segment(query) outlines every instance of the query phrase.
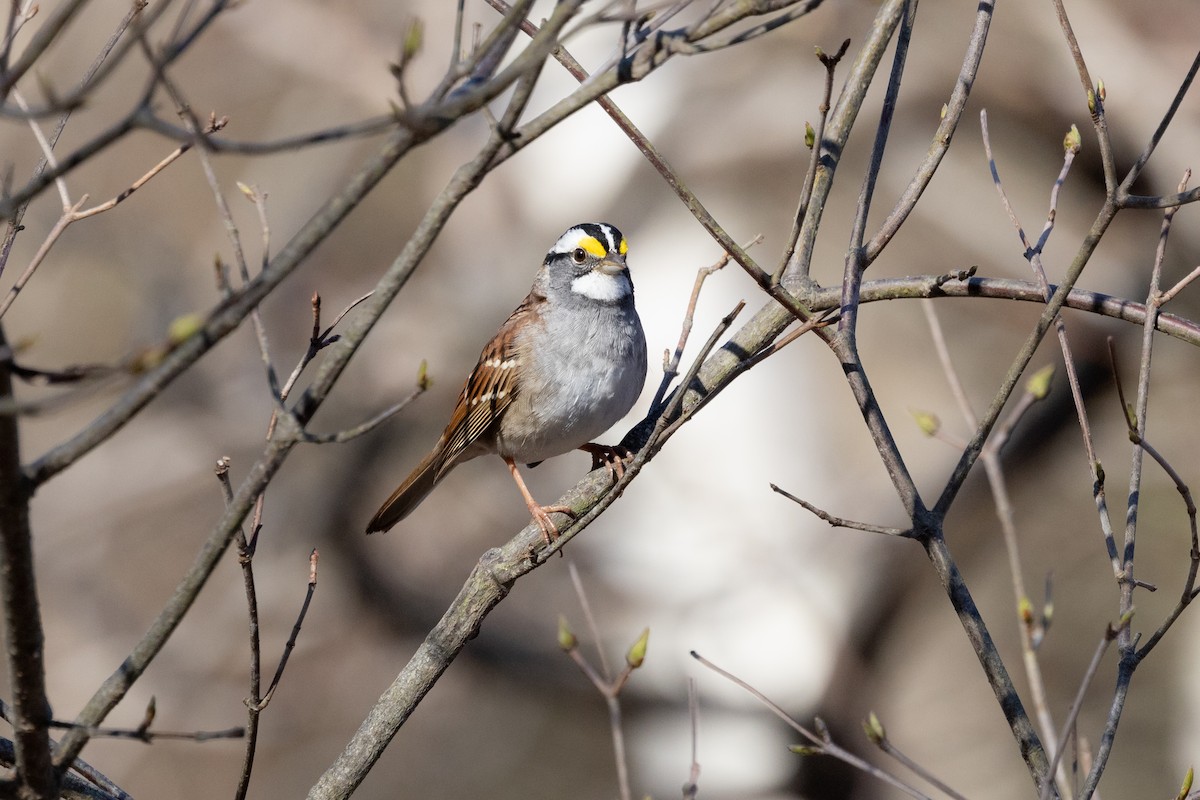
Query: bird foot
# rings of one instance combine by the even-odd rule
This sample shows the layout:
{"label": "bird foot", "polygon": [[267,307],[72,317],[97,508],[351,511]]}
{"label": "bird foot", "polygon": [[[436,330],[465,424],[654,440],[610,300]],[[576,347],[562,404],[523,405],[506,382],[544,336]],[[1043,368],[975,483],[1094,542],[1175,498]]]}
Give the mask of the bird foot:
{"label": "bird foot", "polygon": [[572,521],[578,517],[568,505],[541,506],[535,504],[529,506],[533,519],[538,525],[541,530],[546,546],[552,545],[559,537],[559,531],[548,515],[552,513],[560,513],[568,516]]}
{"label": "bird foot", "polygon": [[614,482],[624,476],[626,462],[634,456],[628,448],[618,446],[611,446],[594,443],[589,443],[577,448],[592,455],[592,470],[605,466]]}

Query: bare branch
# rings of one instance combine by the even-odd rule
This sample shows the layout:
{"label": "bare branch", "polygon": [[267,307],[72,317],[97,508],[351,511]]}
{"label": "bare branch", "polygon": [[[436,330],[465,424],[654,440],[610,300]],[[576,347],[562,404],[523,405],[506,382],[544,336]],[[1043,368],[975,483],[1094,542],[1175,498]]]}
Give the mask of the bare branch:
{"label": "bare branch", "polygon": [[[18,783],[33,797],[52,797],[58,784],[52,766],[48,727],[51,712],[46,692],[44,638],[29,519],[29,500],[33,488],[21,473],[17,417],[0,414],[0,599],[3,605],[6,661],[13,704],[13,735]],[[9,360],[0,360],[0,399],[9,400],[13,394]],[[0,347],[8,346],[0,327]]]}
{"label": "bare branch", "polygon": [[[825,130],[831,104],[835,71],[849,47],[850,39],[846,39],[835,54],[827,55],[820,48],[816,49],[817,58],[821,61],[826,71],[822,101],[818,108],[818,123],[815,129],[807,128],[812,134],[813,141],[810,147],[810,159],[803,181],[792,231],[789,237],[787,246],[772,279],[776,283],[780,282],[791,261],[797,245],[807,213],[822,150]],[[807,260],[796,265],[795,276],[799,278],[807,278],[811,264]]]}
{"label": "bare branch", "polygon": [[[1116,627],[1109,625],[1096,649],[1083,677],[1067,718],[1059,735],[1050,769],[1056,769],[1069,737],[1076,723],[1087,690],[1098,671],[1100,662],[1112,641],[1117,637],[1120,631],[1128,628],[1132,617],[1132,610],[1123,616]],[[1047,780],[1040,796],[1040,800],[1047,800],[1050,796],[1049,790],[1054,785]],[[1090,796],[1091,792],[1084,790],[1080,796]]]}
{"label": "bare branch", "polygon": [[911,530],[893,527],[880,526],[837,517],[780,488],[775,483],[769,483],[770,488],[776,493],[781,495],[798,504],[814,515],[828,523],[833,527],[842,527],[893,536],[908,537],[912,535]]}
{"label": "bare branch", "polygon": [[967,800],[964,796],[956,791],[926,768],[904,753],[896,746],[886,734],[886,730],[872,711],[863,725],[869,739],[883,752],[895,759],[923,779],[954,800]]}
{"label": "bare branch", "polygon": [[747,682],[717,666],[694,651],[690,655],[704,666],[748,692],[786,724],[814,745],[814,754],[825,754],[830,755],[859,770],[886,783],[915,798],[929,798],[914,787],[885,771],[866,762],[835,744],[828,736],[819,736],[798,723],[780,707]]}

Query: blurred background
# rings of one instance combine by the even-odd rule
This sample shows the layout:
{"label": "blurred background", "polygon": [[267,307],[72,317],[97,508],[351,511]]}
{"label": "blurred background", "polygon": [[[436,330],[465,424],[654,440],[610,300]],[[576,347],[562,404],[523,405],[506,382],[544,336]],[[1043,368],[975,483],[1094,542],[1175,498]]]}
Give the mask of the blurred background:
{"label": "blurred background", "polygon": [[[890,526],[905,518],[834,359],[808,336],[740,379],[671,441],[609,512],[556,559],[518,583],[395,739],[356,797],[614,798],[617,792],[604,702],[555,644],[558,615],[615,662],[647,626],[650,655],[622,695],[635,796],[677,797],[692,761],[687,680],[698,685],[700,794],[709,798],[886,798],[895,792],[830,760],[789,754],[799,737],[744,693],[690,659],[693,649],[754,685],[807,725],[819,713],[839,743],[899,772],[865,741],[858,722],[875,710],[898,746],[970,798],[1027,796],[1030,779],[960,626],[916,543],[830,527],[767,488],[770,481],[834,514]],[[411,391],[424,359],[434,386],[398,417],[353,443],[299,448],[269,489],[256,563],[265,670],[273,670],[305,593],[310,549],[320,548],[320,586],[282,683],[263,718],[252,797],[300,797],[326,768],[447,606],[478,557],[529,521],[500,459],[478,459],[456,470],[414,515],[385,536],[364,537],[365,520],[434,443],[484,342],[524,295],[546,250],[570,224],[605,219],[624,230],[652,365],[642,403],[605,440],[615,443],[643,413],[660,379],[660,353],[675,345],[695,273],[720,251],[600,109],[586,109],[510,160],[466,200],[311,426],[320,433],[356,425]],[[232,334],[113,439],[38,491],[32,507],[54,714],[71,719],[149,626],[223,509],[213,463],[229,455],[235,486],[260,452],[272,404],[252,329]],[[1063,190],[1045,261],[1053,282],[1066,269],[1104,197],[1097,148],[1079,82],[1050,3],[1001,2],[969,107],[947,159],[911,218],[868,277],[939,274],[978,265],[980,275],[1029,279],[1022,248],[990,184],[978,113],[986,108],[999,172],[1027,232],[1040,231],[1069,126],[1079,125],[1084,148]],[[736,240],[765,237],[753,254],[770,269],[786,243],[805,166],[804,122],[816,122],[824,73],[812,48],[859,50],[878,7],[872,2],[841,0],[748,45],[682,59],[613,95]],[[386,112],[397,91],[389,69],[411,18],[426,26],[408,90],[419,99],[439,80],[452,50],[453,4],[428,0],[252,0],[224,15],[170,71],[199,115],[229,115],[228,137],[266,141]],[[30,366],[112,363],[161,340],[171,320],[217,303],[213,258],[233,259],[200,163],[190,153],[113,211],[71,226],[6,318],[6,331]],[[1056,724],[1061,723],[1105,624],[1118,616],[1118,595],[1101,537],[1079,430],[1060,372],[1051,397],[1020,428],[1005,457],[1030,591],[1053,574],[1054,623],[1040,652]],[[410,156],[262,308],[276,366],[286,375],[308,345],[311,293],[321,293],[327,320],[375,284],[455,168],[484,140],[485,121],[473,117]],[[1200,8],[1181,0],[1145,5],[1106,1],[1068,6],[1092,75],[1103,79],[1119,171],[1131,165],[1168,106],[1194,55]],[[162,730],[218,729],[244,724],[248,654],[242,578],[232,552],[166,649],[107,723],[135,727],[153,694]],[[1108,797],[1171,796],[1200,751],[1197,617],[1189,612],[1137,673],[1102,790]],[[919,432],[910,411],[935,412],[948,432],[967,439],[919,306],[910,302],[864,306],[859,339],[872,382],[918,485],[932,503],[959,454]],[[923,156],[958,73],[977,6],[930,2],[921,8],[869,231],[878,226]],[[366,139],[265,156],[214,158],[252,264],[262,255],[257,214],[236,190],[238,180],[266,194],[273,251],[280,247],[377,146]],[[209,798],[232,794],[242,761],[242,741],[136,743],[95,740],[83,755],[136,797]],[[990,494],[976,473],[949,519],[948,540],[1020,690],[1025,691],[1011,581]],[[974,299],[935,303],[975,410],[982,413],[1038,314],[1038,306]],[[1114,335],[1132,388],[1139,330],[1075,313],[1067,316],[1118,526],[1130,453],[1107,364],[1105,337]],[[1141,494],[1138,576],[1162,588],[1138,595],[1136,627],[1149,632],[1174,604],[1188,566],[1187,520],[1172,484],[1151,467]],[[1196,351],[1163,337],[1156,351],[1149,436],[1189,481],[1200,475]],[[1161,214],[1124,212],[1106,236],[1079,286],[1144,300]],[[850,139],[816,250],[814,278],[836,285],[882,96],[881,76]],[[26,93],[72,87],[128,7],[117,0],[95,0],[49,53]],[[176,145],[139,131],[70,174],[70,194],[98,202],[122,191]],[[66,153],[127,111],[148,72],[134,57],[70,121],[59,148]],[[1195,155],[1200,106],[1189,96],[1138,187],[1146,193],[1171,193]],[[26,462],[83,428],[119,395],[117,385],[23,422]],[[710,277],[697,308],[691,353],[740,298],[756,310],[763,296],[736,266]],[[33,203],[0,286],[6,292],[62,211],[52,190]],[[588,470],[588,456],[576,452],[526,474],[536,498],[549,504]],[[0,125],[5,166],[19,187],[40,155],[27,126],[11,118]],[[1197,264],[1196,211],[1183,209],[1172,232],[1164,274],[1169,285]],[[1115,682],[1115,653],[1110,651],[1086,699],[1079,732],[1096,746]],[[617,30],[609,25],[568,42],[586,68],[610,57]],[[552,63],[541,78],[529,114],[548,108],[575,83]],[[592,642],[566,566],[577,565],[603,639]],[[1170,309],[1195,318],[1200,294],[1187,290]],[[496,14],[471,0],[467,18],[490,29]],[[1031,366],[1061,362],[1049,340]]]}

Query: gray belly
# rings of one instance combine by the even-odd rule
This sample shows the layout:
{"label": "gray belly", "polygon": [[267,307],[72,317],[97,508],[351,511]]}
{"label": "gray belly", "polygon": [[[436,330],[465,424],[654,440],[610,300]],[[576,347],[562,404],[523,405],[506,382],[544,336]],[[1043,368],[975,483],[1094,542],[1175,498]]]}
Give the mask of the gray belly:
{"label": "gray belly", "polygon": [[523,380],[516,397],[501,421],[497,444],[499,453],[525,463],[539,461],[568,452],[595,439],[629,411],[641,392],[647,369],[646,345],[640,322],[614,309],[603,309],[603,313],[585,321],[577,330],[547,330],[549,345],[541,347],[537,353],[522,353],[522,358],[537,359],[536,378]]}

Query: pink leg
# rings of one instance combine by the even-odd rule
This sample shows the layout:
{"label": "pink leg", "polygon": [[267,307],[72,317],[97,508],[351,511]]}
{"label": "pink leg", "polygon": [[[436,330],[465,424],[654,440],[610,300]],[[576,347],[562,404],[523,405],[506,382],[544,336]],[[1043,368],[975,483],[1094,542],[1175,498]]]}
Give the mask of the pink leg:
{"label": "pink leg", "polygon": [[520,474],[514,459],[508,457],[504,458],[535,522],[539,525],[546,543],[548,545],[558,538],[559,532],[549,516],[550,513],[562,513],[574,519],[575,513],[567,506],[542,506],[535,501],[525,484]]}

